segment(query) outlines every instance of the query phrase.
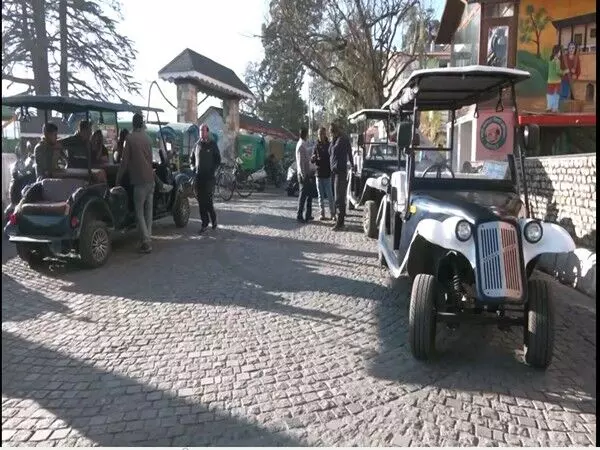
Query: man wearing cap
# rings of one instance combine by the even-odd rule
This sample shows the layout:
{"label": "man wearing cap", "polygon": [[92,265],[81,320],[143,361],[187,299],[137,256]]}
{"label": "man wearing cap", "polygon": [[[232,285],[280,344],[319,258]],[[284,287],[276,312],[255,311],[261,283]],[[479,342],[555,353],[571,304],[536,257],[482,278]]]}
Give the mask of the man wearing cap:
{"label": "man wearing cap", "polygon": [[34,152],[36,176],[38,180],[55,176],[64,171],[58,168],[58,159],[60,158],[62,151],[62,146],[57,142],[58,128],[54,123],[49,122],[44,124],[42,131],[43,135],[42,139],[35,147]]}
{"label": "man wearing cap", "polygon": [[153,199],[155,183],[152,161],[152,142],[146,132],[142,114],[136,113],[133,117],[133,130],[127,137],[124,144],[122,157],[115,184],[120,185],[123,175],[128,172],[130,183],[133,187],[133,196],[135,213],[141,240],[140,252],[151,253],[151,240],[153,213]]}
{"label": "man wearing cap", "polygon": [[217,221],[213,201],[213,194],[215,183],[215,173],[218,167],[221,163],[221,158],[220,151],[215,141],[211,139],[208,126],[203,123],[200,128],[200,139],[196,144],[190,158],[190,162],[195,175],[195,183],[198,199],[200,217],[202,222],[200,233],[204,233],[208,227],[210,218],[213,230],[217,228]]}

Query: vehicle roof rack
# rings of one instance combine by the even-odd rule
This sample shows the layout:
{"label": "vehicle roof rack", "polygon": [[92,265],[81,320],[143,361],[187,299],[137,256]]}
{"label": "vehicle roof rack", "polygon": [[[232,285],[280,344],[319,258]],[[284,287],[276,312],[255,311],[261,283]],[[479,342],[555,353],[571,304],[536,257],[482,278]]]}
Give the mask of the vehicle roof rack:
{"label": "vehicle roof rack", "polygon": [[396,111],[405,111],[413,108],[415,100],[417,108],[424,110],[457,110],[465,106],[487,101],[497,97],[498,92],[519,82],[530,78],[529,72],[516,69],[494,67],[489,66],[475,65],[471,66],[418,70],[414,71],[406,81],[381,108]]}

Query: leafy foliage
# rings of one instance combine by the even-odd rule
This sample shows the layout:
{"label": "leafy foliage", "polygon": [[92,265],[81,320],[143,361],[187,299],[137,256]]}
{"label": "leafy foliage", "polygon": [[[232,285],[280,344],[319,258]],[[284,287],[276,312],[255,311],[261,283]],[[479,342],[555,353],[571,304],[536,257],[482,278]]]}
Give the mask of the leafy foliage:
{"label": "leafy foliage", "polygon": [[[135,62],[136,54],[132,41],[120,33],[117,27],[122,18],[120,13],[121,5],[119,0],[61,0],[57,1],[35,0],[7,0],[2,3],[2,78],[13,82],[27,85],[38,94],[47,94],[51,92],[59,92],[63,95],[81,96],[108,99],[123,91],[140,93],[140,85],[132,77],[131,70]],[[33,78],[17,77],[13,75],[17,68],[32,74]]]}
{"label": "leafy foliage", "polygon": [[541,57],[540,40],[540,35],[545,28],[552,20],[545,8],[540,8],[536,10],[532,3],[525,6],[525,13],[527,17],[519,20],[519,41],[524,44],[533,43],[536,45],[536,55],[539,59]]}

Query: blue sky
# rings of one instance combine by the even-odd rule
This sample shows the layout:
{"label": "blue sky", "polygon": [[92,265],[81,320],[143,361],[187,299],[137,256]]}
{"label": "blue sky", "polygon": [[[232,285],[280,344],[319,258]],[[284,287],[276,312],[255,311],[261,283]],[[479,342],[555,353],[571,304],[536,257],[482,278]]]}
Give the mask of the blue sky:
{"label": "blue sky", "polygon": [[[147,104],[148,96],[148,88],[151,82],[158,79],[158,71],[183,50],[189,48],[233,69],[241,79],[248,62],[262,59],[262,46],[259,39],[250,37],[260,33],[260,28],[267,14],[268,0],[122,0],[124,19],[119,30],[134,41],[138,54],[134,69],[134,75],[142,85],[142,95],[134,96],[123,93],[122,97],[136,104]],[[176,112],[162,98],[158,90],[154,88],[151,95],[152,105],[165,109],[165,114],[160,118],[170,121],[176,121]],[[171,102],[176,104],[176,90],[173,84],[159,81],[160,87]],[[425,4],[434,6],[439,17],[444,4],[444,0],[422,0]],[[210,105],[220,106],[220,99],[209,98],[199,108],[200,114]],[[10,95],[22,90],[18,87],[5,92],[3,81],[3,94]]]}

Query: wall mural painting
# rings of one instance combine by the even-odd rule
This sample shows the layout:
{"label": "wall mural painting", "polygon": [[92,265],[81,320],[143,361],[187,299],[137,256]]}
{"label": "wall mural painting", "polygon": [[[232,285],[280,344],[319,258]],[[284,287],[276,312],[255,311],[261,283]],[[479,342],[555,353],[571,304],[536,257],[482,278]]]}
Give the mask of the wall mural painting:
{"label": "wall mural painting", "polygon": [[566,0],[559,2],[552,0],[525,0],[521,3],[519,17],[517,59],[517,68],[529,71],[532,75],[531,79],[517,85],[520,109],[525,112],[570,113],[595,112],[596,92],[596,2],[591,0]]}

